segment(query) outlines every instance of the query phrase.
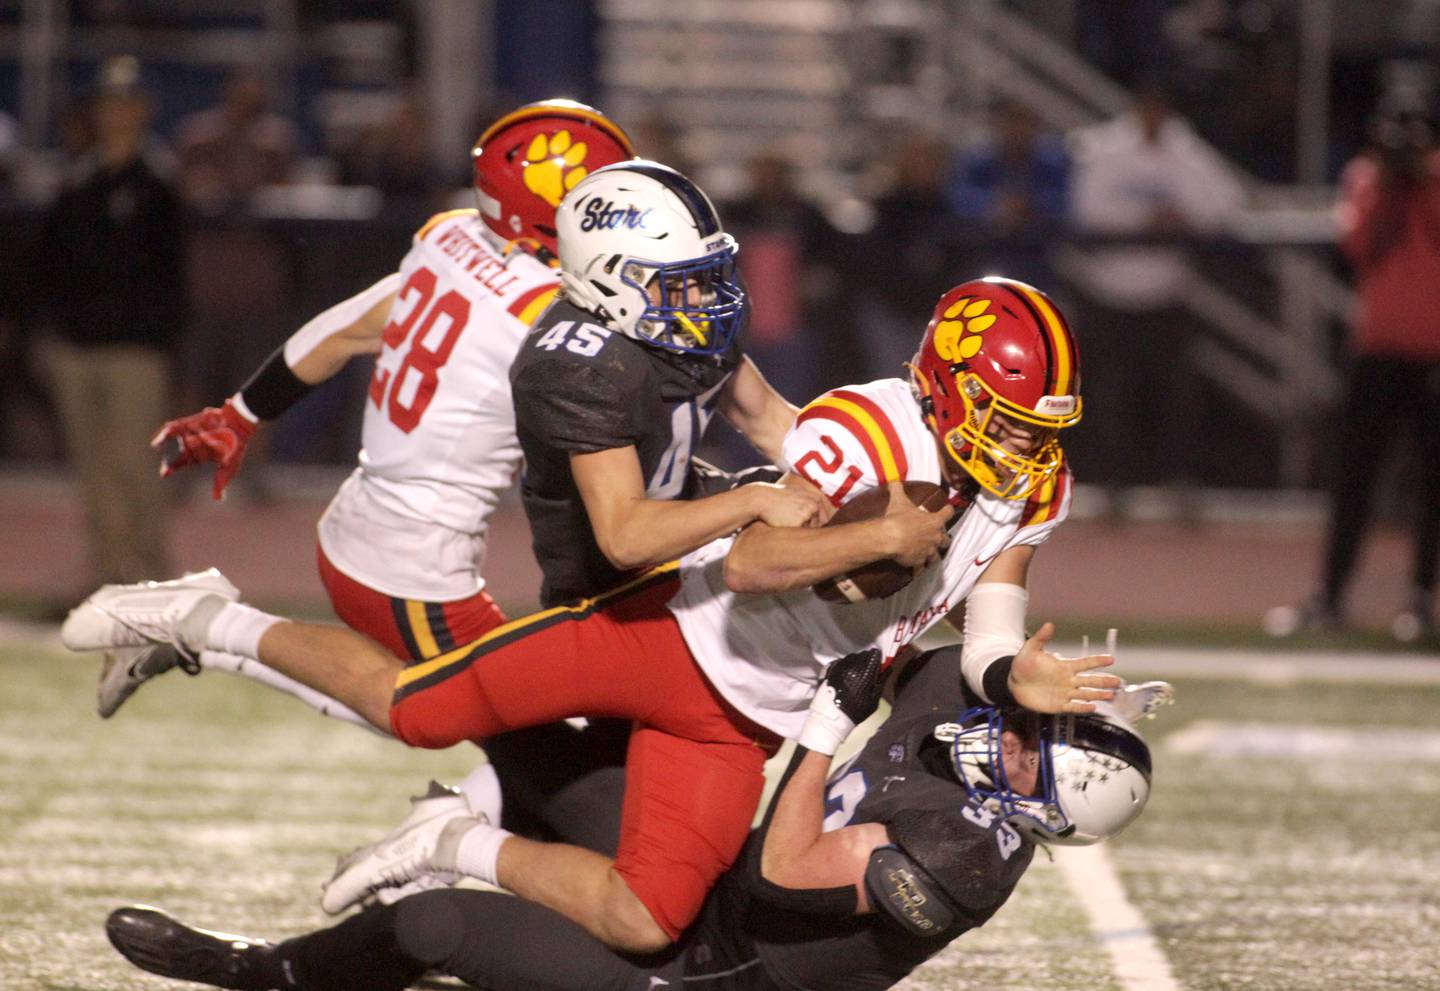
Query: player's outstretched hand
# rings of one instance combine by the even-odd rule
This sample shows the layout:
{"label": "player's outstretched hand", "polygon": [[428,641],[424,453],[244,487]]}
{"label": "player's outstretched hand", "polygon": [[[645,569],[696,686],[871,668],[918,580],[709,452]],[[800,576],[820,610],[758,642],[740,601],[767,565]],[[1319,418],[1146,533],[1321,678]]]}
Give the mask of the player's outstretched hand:
{"label": "player's outstretched hand", "polygon": [[765,482],[751,482],[743,486],[756,501],[755,508],[756,518],[772,527],[819,526],[828,521],[834,510],[828,500],[818,489],[805,484],[793,485]]}
{"label": "player's outstretched hand", "polygon": [[889,556],[902,565],[911,568],[923,567],[937,558],[949,544],[948,524],[955,511],[953,506],[947,505],[936,511],[930,511],[914,505],[906,494],[903,483],[893,482],[889,484],[890,496],[884,520],[889,528],[892,552]]}
{"label": "player's outstretched hand", "polygon": [[239,470],[246,447],[259,424],[237,408],[231,398],[221,407],[208,407],[197,413],[170,421],[163,425],[151,441],[151,446],[161,453],[160,477],[167,477],[182,467],[213,461],[217,466],[212,495],[217,501],[223,498],[224,490]]}
{"label": "player's outstretched hand", "polygon": [[1018,703],[1031,711],[1046,713],[1086,713],[1095,711],[1095,702],[1111,700],[1123,683],[1119,676],[1092,672],[1115,663],[1111,654],[1097,654],[1074,658],[1063,658],[1046,649],[1055,632],[1053,623],[1046,622],[1023,646],[1012,662],[1009,686]]}

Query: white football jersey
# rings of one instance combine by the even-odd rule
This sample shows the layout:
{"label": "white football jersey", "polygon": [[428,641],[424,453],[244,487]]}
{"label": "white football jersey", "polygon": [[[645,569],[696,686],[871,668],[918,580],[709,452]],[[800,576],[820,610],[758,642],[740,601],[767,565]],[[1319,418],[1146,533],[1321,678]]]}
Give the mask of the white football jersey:
{"label": "white football jersey", "polygon": [[434,216],[417,234],[399,269],[400,282],[367,394],[359,465],[319,524],[321,544],[330,560],[346,574],[388,595],[444,602],[474,594],[484,584],[479,578],[489,517],[516,474],[521,460],[509,381],[509,369],[532,321],[551,303],[559,286],[557,272],[524,251],[505,252],[503,243],[486,229],[475,210],[459,210]]}
{"label": "white football jersey", "polygon": [[[1027,501],[1003,499],[983,491],[951,527],[951,544],[943,556],[890,598],[843,604],[826,603],[808,587],[781,594],[738,594],[727,590],[723,575],[724,559],[735,537],[717,539],[681,559],[682,587],[669,604],[693,655],[717,691],[749,718],[790,739],[798,736],[819,681],[830,662],[859,650],[877,646],[889,660],[963,601],[993,558],[1010,547],[1043,543],[1068,514],[1072,489],[1067,468]],[[838,506],[891,480],[942,482],[939,447],[923,422],[909,384],[896,378],[827,392],[804,409],[784,441],[783,455],[795,472],[817,485]]]}

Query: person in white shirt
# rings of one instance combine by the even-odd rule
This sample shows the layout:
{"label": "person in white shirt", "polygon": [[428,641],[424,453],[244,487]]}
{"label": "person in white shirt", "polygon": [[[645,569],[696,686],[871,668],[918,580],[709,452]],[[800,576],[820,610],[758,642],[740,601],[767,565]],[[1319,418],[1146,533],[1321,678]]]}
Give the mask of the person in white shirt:
{"label": "person in white shirt", "polygon": [[[1198,328],[1180,304],[1193,268],[1182,245],[1152,244],[1088,248],[1076,258],[1076,274],[1086,302],[1079,315],[1088,354],[1098,359],[1086,384],[1096,415],[1071,441],[1076,462],[1111,486],[1122,487],[1157,481],[1193,480],[1198,469],[1185,444],[1198,395],[1188,353]],[[1077,229],[1098,234],[1160,239],[1221,232],[1243,204],[1244,190],[1233,173],[1173,110],[1165,88],[1153,83],[1140,91],[1131,112],[1074,134],[1072,218]]]}

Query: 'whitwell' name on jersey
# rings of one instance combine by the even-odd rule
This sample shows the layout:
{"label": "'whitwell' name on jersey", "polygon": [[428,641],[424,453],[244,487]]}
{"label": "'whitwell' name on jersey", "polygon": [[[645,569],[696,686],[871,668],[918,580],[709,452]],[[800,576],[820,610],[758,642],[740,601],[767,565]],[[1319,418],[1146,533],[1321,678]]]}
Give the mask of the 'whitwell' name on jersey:
{"label": "'whitwell' name on jersey", "polygon": [[[1069,513],[1070,487],[1068,468],[1027,501],[1007,500],[982,492],[952,529],[947,553],[890,598],[851,604],[829,604],[807,587],[779,595],[735,594],[726,588],[723,576],[724,558],[735,537],[721,538],[682,558],[682,587],[670,603],[690,650],[716,689],[749,718],[787,737],[797,737],[821,675],[833,660],[874,645],[891,658],[962,601],[992,559],[1008,547],[1042,544]],[[921,419],[908,382],[885,379],[824,394],[804,409],[784,442],[783,454],[795,472],[812,481],[838,506],[888,480],[941,482],[940,451]]]}
{"label": "'whitwell' name on jersey", "polygon": [[554,270],[521,250],[508,252],[472,209],[434,216],[417,234],[398,271],[396,296],[367,396],[358,469],[348,479],[320,522],[320,541],[327,555],[343,572],[388,595],[442,602],[475,594],[488,521],[502,493],[511,485],[520,461],[508,372],[531,323],[554,298],[559,284]]}

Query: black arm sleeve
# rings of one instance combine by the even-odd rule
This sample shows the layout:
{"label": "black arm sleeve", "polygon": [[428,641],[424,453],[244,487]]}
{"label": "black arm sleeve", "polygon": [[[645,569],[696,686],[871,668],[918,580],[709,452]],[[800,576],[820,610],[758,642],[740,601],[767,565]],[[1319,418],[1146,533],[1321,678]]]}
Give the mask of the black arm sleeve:
{"label": "black arm sleeve", "polygon": [[764,877],[762,866],[763,849],[779,799],[809,750],[797,745],[792,759],[786,769],[760,827],[751,838],[745,866],[747,887],[755,898],[768,904],[786,910],[821,916],[853,916],[858,902],[858,893],[854,884],[828,888],[790,888],[778,885]]}
{"label": "black arm sleeve", "polygon": [[261,366],[239,390],[246,407],[263,421],[277,418],[313,391],[314,386],[298,378],[286,362],[283,344]]}
{"label": "black arm sleeve", "polygon": [[983,685],[985,693],[995,707],[1011,707],[1019,705],[1008,685],[1008,679],[1014,660],[1014,654],[1000,658],[991,663],[983,675]]}

